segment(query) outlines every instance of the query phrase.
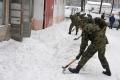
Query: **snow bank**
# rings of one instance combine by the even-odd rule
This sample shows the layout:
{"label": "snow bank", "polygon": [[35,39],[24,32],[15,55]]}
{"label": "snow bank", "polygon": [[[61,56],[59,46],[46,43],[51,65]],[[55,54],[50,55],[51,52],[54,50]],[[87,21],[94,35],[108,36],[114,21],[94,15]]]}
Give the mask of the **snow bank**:
{"label": "snow bank", "polygon": [[[75,30],[73,33],[72,31],[72,35],[68,35],[68,29],[70,24],[70,20],[65,20],[65,21],[59,24],[56,24],[51,27],[47,28],[43,30],[37,31],[32,31],[32,34],[30,38],[25,38],[21,43],[13,40],[5,41],[0,43],[0,80],[120,80],[119,73],[120,75],[119,67],[120,61],[120,57],[119,59],[120,53],[119,55],[120,50],[119,49],[120,45],[118,44],[120,40],[120,32],[115,30],[107,30],[107,35],[110,42],[110,43],[107,47],[107,49],[106,56],[110,64],[112,75],[111,77],[106,76],[101,73],[103,69],[102,68],[98,59],[97,54],[89,61],[81,71],[79,74],[72,74],[68,71],[64,72],[67,74],[63,74],[62,71],[62,65],[65,65],[75,57],[78,53],[79,52],[80,40],[74,41],[73,39],[78,36],[73,35],[75,34]],[[77,64],[77,62],[75,62],[75,63],[71,65],[71,67],[75,67]],[[80,30],[79,34],[79,36],[81,32]]]}

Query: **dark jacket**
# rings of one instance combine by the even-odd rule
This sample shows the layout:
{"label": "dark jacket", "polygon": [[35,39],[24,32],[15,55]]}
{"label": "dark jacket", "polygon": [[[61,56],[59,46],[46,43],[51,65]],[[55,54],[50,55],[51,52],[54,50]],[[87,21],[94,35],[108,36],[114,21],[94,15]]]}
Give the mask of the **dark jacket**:
{"label": "dark jacket", "polygon": [[114,23],[115,22],[115,18],[116,17],[113,16],[109,17],[109,19],[110,23]]}
{"label": "dark jacket", "polygon": [[105,14],[102,14],[101,16],[102,17],[100,18],[105,20]]}

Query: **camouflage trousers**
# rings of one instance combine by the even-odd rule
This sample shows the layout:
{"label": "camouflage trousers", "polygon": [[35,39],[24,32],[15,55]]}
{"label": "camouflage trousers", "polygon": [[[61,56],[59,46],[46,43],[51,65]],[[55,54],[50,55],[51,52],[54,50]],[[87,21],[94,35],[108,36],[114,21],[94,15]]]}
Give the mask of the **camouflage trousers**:
{"label": "camouflage trousers", "polygon": [[76,35],[77,35],[79,27],[80,26],[77,26],[73,23],[71,23],[69,29],[69,33],[70,35],[74,26],[75,26],[76,31]]}
{"label": "camouflage trousers", "polygon": [[82,55],[81,59],[78,64],[79,66],[80,64],[81,68],[85,65],[90,58],[98,51],[98,57],[100,61],[103,68],[105,69],[109,69],[109,65],[105,56],[105,49],[107,48],[103,47],[98,49],[93,45],[95,44],[90,44],[87,49]]}

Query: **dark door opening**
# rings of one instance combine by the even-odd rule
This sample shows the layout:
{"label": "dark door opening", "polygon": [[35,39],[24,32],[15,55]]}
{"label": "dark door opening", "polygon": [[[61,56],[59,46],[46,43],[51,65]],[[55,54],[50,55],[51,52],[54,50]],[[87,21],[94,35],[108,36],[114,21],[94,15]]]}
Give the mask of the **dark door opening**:
{"label": "dark door opening", "polygon": [[23,5],[22,3],[23,9],[23,37],[30,37],[31,31],[31,19],[33,15],[32,13],[33,11],[33,0],[23,0]]}
{"label": "dark door opening", "polygon": [[33,0],[10,0],[10,17],[11,31],[11,38],[18,41],[22,41],[23,37],[30,37],[31,31],[31,20],[33,13],[32,15],[33,11],[32,13],[33,9]]}
{"label": "dark door opening", "polygon": [[18,41],[22,41],[23,38],[22,33],[22,26],[23,28],[22,23],[23,23],[22,18],[22,0],[10,0],[10,17],[11,31],[11,38]]}

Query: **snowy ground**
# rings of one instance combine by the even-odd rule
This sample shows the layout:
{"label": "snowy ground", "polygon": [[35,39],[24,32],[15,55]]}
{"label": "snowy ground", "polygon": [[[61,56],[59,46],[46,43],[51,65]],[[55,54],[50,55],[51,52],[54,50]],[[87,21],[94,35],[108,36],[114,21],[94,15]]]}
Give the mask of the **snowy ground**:
{"label": "snowy ground", "polygon": [[[79,74],[71,74],[68,70],[64,73],[67,73],[63,75],[61,66],[64,65],[65,65],[70,61],[75,58],[79,51],[80,41],[80,39],[76,41],[73,40],[73,39],[78,36],[73,35],[76,33],[74,32],[73,31],[72,35],[68,35],[68,30],[70,22],[69,20],[65,20],[64,22],[54,25],[46,29],[38,31],[32,31],[32,34],[30,38],[25,38],[21,43],[13,40],[5,41],[0,43],[0,80],[120,80],[120,68],[119,70],[120,62],[120,30],[116,31],[118,30],[112,29],[114,30],[108,29],[107,30],[107,34],[109,41],[109,45],[107,45],[106,56],[110,65],[111,71],[112,71],[112,75],[113,76],[109,77],[103,74],[102,73],[103,70],[97,56],[97,54],[90,60],[80,72]],[[77,62],[73,64],[72,63],[71,67],[75,67],[77,64]]]}

